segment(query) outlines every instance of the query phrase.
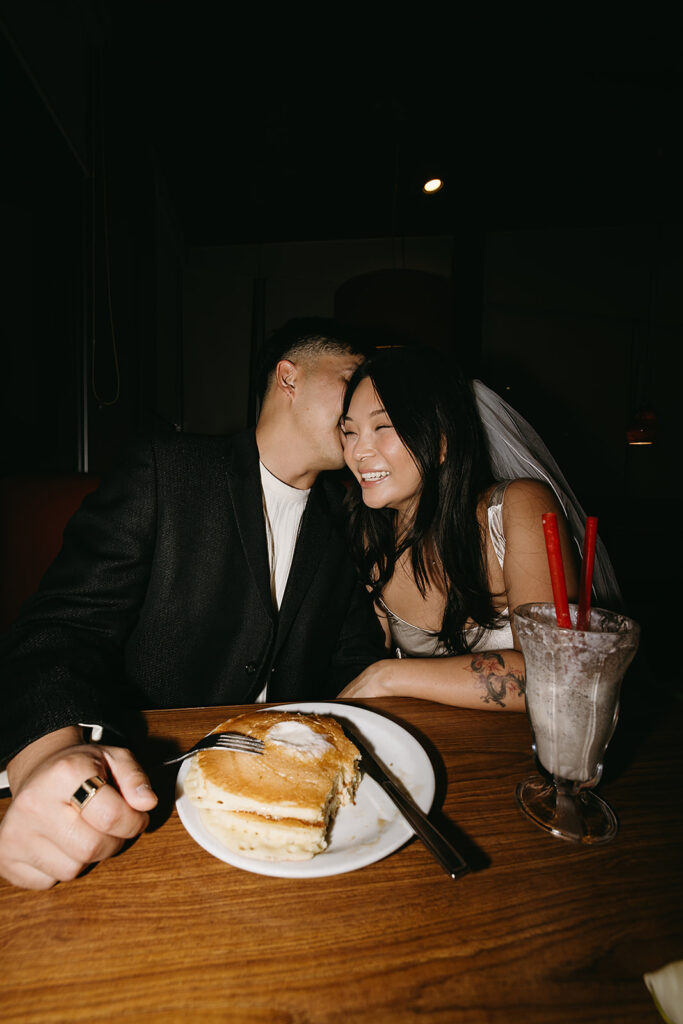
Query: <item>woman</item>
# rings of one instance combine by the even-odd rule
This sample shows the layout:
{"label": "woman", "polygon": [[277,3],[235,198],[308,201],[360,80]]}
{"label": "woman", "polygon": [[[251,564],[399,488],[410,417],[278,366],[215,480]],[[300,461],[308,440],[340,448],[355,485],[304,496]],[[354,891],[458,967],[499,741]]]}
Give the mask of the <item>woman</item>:
{"label": "woman", "polygon": [[516,479],[496,483],[491,469],[485,435],[470,384],[447,358],[425,348],[395,348],[379,351],[358,368],[348,386],[342,420],[345,459],[358,484],[349,494],[351,545],[386,633],[388,649],[396,655],[371,665],[340,693],[341,698],[364,698],[383,695],[412,696],[470,708],[524,710],[524,663],[509,611],[527,601],[553,601],[542,523],[543,512],[557,513],[569,598],[576,600],[578,579],[569,531],[559,502],[550,487],[536,479]]}

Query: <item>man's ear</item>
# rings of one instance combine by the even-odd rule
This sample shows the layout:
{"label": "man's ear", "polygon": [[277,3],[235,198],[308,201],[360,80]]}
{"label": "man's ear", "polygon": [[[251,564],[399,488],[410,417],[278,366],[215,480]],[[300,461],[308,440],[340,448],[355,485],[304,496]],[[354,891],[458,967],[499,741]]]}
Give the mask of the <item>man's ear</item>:
{"label": "man's ear", "polygon": [[297,368],[295,364],[289,360],[283,359],[278,362],[276,366],[275,377],[276,389],[291,399],[295,390],[297,375]]}

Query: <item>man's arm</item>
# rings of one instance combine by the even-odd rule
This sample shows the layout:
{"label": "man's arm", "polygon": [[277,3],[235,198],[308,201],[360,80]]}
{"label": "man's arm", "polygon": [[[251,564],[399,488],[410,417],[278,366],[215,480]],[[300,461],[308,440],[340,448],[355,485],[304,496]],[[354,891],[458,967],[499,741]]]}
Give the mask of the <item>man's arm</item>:
{"label": "man's arm", "polygon": [[[148,810],[157,802],[147,779],[129,752],[121,748],[85,743],[78,722],[91,722],[116,727],[112,709],[120,702],[117,693],[123,674],[123,646],[145,596],[155,529],[155,490],[151,446],[139,446],[84,504],[66,529],[63,549],[3,643],[0,737],[0,753],[6,761],[13,800],[0,826],[0,874],[16,885],[41,889],[75,876],[88,864],[114,854],[124,842],[145,828]],[[108,782],[80,812],[69,801],[75,790],[95,774]]]}
{"label": "man's arm", "polygon": [[340,631],[337,646],[332,659],[332,668],[333,678],[338,691],[342,689],[368,667],[386,656],[386,638],[374,609],[371,598],[366,588],[359,581],[352,588],[346,615]]}
{"label": "man's arm", "polygon": [[26,604],[17,622],[2,640],[2,666],[0,688],[0,758],[9,759],[44,734],[81,722],[100,723],[116,730],[120,724],[113,716],[120,701],[118,692],[123,676],[124,645],[145,598],[154,543],[156,524],[156,498],[153,455],[150,444],[132,448],[117,471],[105,480],[94,494],[89,496],[66,528],[62,551],[46,574],[36,595]]}

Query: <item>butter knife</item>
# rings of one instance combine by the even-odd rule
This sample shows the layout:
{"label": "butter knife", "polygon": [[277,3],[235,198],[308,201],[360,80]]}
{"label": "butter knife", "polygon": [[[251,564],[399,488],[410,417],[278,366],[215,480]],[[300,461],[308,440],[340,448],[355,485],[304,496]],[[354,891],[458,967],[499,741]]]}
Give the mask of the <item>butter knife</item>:
{"label": "butter knife", "polygon": [[400,789],[390,777],[382,764],[368,748],[353,727],[346,722],[342,725],[349,738],[355,745],[361,754],[361,768],[376,781],[394,803],[410,825],[415,833],[451,878],[455,879],[469,872],[470,867],[462,856],[436,827],[414,801]]}

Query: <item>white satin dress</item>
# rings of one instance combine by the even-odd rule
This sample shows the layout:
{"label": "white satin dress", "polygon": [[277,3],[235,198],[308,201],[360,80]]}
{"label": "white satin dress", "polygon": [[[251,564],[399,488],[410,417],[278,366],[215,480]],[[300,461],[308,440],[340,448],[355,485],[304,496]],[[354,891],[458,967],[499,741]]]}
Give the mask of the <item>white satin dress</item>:
{"label": "white satin dress", "polygon": [[[449,652],[446,647],[439,639],[438,632],[430,631],[407,622],[398,616],[380,599],[380,605],[387,616],[393,649],[398,657],[424,658],[448,656]],[[503,530],[502,513],[505,492],[510,481],[506,480],[498,484],[491,493],[488,506],[488,527],[494,549],[502,570],[505,551],[505,538]],[[508,608],[501,613],[505,620],[502,628],[485,631],[471,650],[475,652],[512,649],[514,645]],[[476,634],[476,630],[470,630],[468,636],[472,637]]]}

